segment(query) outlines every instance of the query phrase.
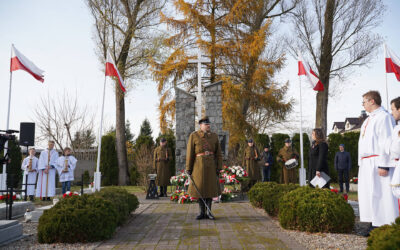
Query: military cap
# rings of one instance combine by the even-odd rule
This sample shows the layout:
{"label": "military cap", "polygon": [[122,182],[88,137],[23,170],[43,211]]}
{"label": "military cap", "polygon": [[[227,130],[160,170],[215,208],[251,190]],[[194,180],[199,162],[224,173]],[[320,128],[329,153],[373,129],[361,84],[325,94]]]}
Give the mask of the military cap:
{"label": "military cap", "polygon": [[164,138],[161,138],[160,141],[161,142],[165,142],[168,141]]}
{"label": "military cap", "polygon": [[202,117],[199,121],[199,124],[210,124],[210,120],[209,120],[208,116],[206,116]]}
{"label": "military cap", "polygon": [[286,138],[284,142],[287,143],[291,143],[291,139],[289,138],[287,138],[287,140]]}
{"label": "military cap", "polygon": [[249,143],[253,143],[254,142],[252,138],[251,138],[246,141]]}

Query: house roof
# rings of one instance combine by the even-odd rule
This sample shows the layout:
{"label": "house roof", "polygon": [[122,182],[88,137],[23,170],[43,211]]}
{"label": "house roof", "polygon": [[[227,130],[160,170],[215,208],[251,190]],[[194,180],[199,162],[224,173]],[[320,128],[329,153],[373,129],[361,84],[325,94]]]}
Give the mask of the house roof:
{"label": "house roof", "polygon": [[345,122],[334,122],[332,130],[333,128],[334,130],[335,124],[339,130],[346,128],[345,127]]}
{"label": "house roof", "polygon": [[346,118],[345,121],[346,124],[348,122],[352,125],[358,125],[359,123],[363,123],[359,121],[361,120],[360,117],[349,117],[351,118]]}

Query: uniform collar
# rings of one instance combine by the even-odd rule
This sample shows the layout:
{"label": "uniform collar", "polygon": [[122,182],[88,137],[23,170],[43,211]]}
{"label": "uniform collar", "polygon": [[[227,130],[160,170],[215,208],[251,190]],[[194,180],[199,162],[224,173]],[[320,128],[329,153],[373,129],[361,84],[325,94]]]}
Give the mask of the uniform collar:
{"label": "uniform collar", "polygon": [[198,132],[201,137],[205,137],[206,134],[210,134],[210,132],[204,132],[200,129],[199,128]]}

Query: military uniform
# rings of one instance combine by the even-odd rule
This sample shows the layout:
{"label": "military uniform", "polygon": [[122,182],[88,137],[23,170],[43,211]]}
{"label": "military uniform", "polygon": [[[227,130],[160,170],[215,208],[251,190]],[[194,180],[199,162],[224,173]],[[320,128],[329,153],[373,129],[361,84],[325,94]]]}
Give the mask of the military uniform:
{"label": "military uniform", "polygon": [[[202,198],[206,201],[208,207],[211,209],[212,198],[220,195],[221,193],[218,177],[219,172],[222,168],[222,159],[221,148],[217,134],[210,132],[203,132],[201,129],[192,133],[189,138],[187,146],[186,163],[186,170],[191,176],[193,181],[190,182],[188,192],[191,197]],[[199,219],[207,218],[205,214],[205,205],[200,198],[199,203],[201,214],[196,218]],[[210,120],[206,117],[200,120],[199,123],[206,121],[208,125]],[[212,219],[209,215],[207,216]]]}
{"label": "military uniform", "polygon": [[293,183],[297,183],[296,174],[296,172],[295,172],[297,168],[287,169],[286,168],[284,164],[286,161],[295,158],[299,159],[299,155],[295,149],[290,146],[289,147],[285,146],[284,147],[280,149],[277,158],[278,163],[282,166],[281,182],[286,184]]}
{"label": "military uniform", "polygon": [[254,182],[259,181],[260,179],[260,169],[257,163],[257,162],[259,158],[259,153],[256,147],[253,145],[252,147],[248,146],[246,148],[244,152],[243,159],[243,166],[246,167],[246,171],[248,174],[249,179]]}
{"label": "military uniform", "polygon": [[156,148],[154,152],[153,163],[153,167],[157,175],[157,185],[160,186],[160,196],[167,196],[167,187],[169,184],[171,175],[169,165],[169,160],[171,156],[171,151],[166,145],[161,147],[161,145]]}

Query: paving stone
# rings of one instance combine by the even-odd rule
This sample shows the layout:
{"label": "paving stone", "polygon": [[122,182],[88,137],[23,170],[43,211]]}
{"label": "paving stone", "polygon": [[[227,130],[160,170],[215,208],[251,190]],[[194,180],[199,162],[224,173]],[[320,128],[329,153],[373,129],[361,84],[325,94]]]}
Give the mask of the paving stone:
{"label": "paving stone", "polygon": [[198,204],[180,204],[160,202],[161,203],[148,203],[146,207],[141,209],[138,214],[121,228],[111,240],[104,242],[97,249],[108,249],[112,248],[127,249],[200,249],[244,249],[242,248],[255,249],[275,248],[284,249],[305,249],[281,229],[267,216],[258,212],[248,203],[218,203],[213,206],[217,220],[203,220],[199,221],[195,220],[198,210]]}

